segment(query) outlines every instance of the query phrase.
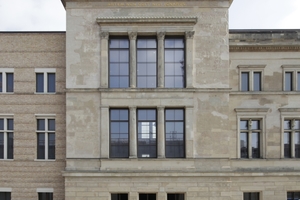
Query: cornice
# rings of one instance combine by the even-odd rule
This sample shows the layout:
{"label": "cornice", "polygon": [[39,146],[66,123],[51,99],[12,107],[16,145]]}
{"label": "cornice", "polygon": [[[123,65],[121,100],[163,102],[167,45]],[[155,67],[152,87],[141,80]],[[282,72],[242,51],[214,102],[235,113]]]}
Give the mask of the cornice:
{"label": "cornice", "polygon": [[281,45],[263,46],[257,45],[257,46],[252,45],[249,45],[245,46],[230,46],[229,49],[230,52],[300,52],[300,45],[291,45],[289,46],[285,45]]}

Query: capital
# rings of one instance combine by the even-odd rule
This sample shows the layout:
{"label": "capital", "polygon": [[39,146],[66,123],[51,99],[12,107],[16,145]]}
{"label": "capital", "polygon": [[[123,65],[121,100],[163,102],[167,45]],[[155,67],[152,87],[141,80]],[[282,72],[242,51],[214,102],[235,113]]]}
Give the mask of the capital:
{"label": "capital", "polygon": [[129,32],[128,35],[129,35],[129,39],[132,40],[136,40],[137,36],[137,32]]}
{"label": "capital", "polygon": [[165,32],[158,32],[157,35],[158,40],[164,40],[165,36]]}
{"label": "capital", "polygon": [[188,39],[193,39],[195,31],[186,31],[185,34],[185,38]]}
{"label": "capital", "polygon": [[108,41],[109,36],[109,32],[101,32],[100,34],[100,38],[103,39],[107,39]]}

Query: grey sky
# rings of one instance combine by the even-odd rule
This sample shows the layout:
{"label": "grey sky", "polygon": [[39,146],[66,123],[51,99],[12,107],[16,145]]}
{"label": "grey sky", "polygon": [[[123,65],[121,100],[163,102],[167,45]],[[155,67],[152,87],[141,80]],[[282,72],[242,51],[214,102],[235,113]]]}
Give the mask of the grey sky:
{"label": "grey sky", "polygon": [[[229,11],[229,28],[232,29],[300,29],[300,0],[234,0],[234,1]],[[65,31],[65,11],[60,1],[61,0],[0,0],[0,31]]]}

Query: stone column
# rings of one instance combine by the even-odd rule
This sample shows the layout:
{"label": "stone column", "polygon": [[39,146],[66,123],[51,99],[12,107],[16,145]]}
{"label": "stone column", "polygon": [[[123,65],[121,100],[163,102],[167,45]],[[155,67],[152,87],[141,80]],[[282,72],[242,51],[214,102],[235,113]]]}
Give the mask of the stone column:
{"label": "stone column", "polygon": [[129,35],[130,43],[130,87],[132,88],[136,88],[136,75],[137,71],[136,66],[136,46],[137,32],[129,32],[128,35]]}
{"label": "stone column", "polygon": [[194,66],[193,59],[193,37],[195,32],[193,31],[187,31],[186,33],[185,31],[186,47],[185,57],[186,69],[186,75],[185,73],[186,81],[186,88],[193,88],[193,64]]}
{"label": "stone column", "polygon": [[132,158],[137,158],[137,133],[136,128],[137,124],[136,119],[136,107],[130,107],[130,143],[129,141],[130,147],[130,153],[129,157]]}
{"label": "stone column", "polygon": [[164,107],[158,107],[158,114],[157,135],[157,140],[158,158],[165,158],[165,135],[164,118]]}
{"label": "stone column", "polygon": [[158,55],[158,70],[157,74],[158,78],[158,88],[163,88],[164,86],[164,71],[165,73],[164,64],[164,46],[165,32],[159,32],[157,33],[158,45],[157,51]]}
{"label": "stone column", "polygon": [[185,110],[185,145],[186,153],[185,151],[186,157],[187,158],[193,158],[194,154],[194,126],[193,128],[194,121],[193,123],[194,117],[193,118],[194,112],[194,108],[192,107],[186,107]]}
{"label": "stone column", "polygon": [[100,75],[100,88],[108,88],[108,60],[109,62],[108,53],[108,46],[109,32],[102,32],[100,33],[101,43],[101,58]]}
{"label": "stone column", "polygon": [[100,117],[101,121],[100,134],[100,157],[103,158],[109,158],[109,107],[107,106],[101,106]]}

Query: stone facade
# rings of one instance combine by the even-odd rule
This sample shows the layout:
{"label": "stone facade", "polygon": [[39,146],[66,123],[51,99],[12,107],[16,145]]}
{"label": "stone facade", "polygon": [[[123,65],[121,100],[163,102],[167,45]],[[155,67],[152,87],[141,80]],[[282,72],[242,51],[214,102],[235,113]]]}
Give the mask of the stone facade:
{"label": "stone facade", "polygon": [[[243,193],[258,192],[261,200],[271,199],[278,200],[287,199],[287,192],[300,192],[300,164],[292,144],[290,158],[285,158],[284,137],[284,120],[300,119],[300,109],[298,85],[298,70],[300,73],[300,32],[296,30],[236,30],[228,31],[228,9],[231,2],[227,0],[201,1],[123,1],[115,2],[100,0],[69,0],[63,1],[67,14],[67,33],[1,33],[0,37],[2,68],[14,68],[15,83],[14,94],[0,94],[3,114],[13,114],[14,122],[14,160],[0,160],[1,175],[0,190],[11,189],[12,199],[37,199],[37,190],[53,189],[54,199],[77,200],[111,200],[111,194],[126,193],[130,200],[139,200],[139,194],[152,193],[159,200],[167,200],[167,194],[184,194],[185,200],[243,200]],[[165,88],[164,38],[174,36],[184,38],[185,50],[185,88]],[[139,88],[137,78],[137,42],[140,37],[157,38],[157,88]],[[110,88],[109,47],[111,38],[128,38],[130,61],[129,88]],[[36,122],[37,114],[55,114],[56,126],[56,161],[36,161]],[[129,158],[112,158],[110,142],[110,109],[127,109],[129,118]],[[166,155],[165,110],[171,108],[184,109],[184,158],[170,158]],[[157,137],[156,150],[156,158],[141,158],[138,154],[138,109],[150,108],[156,110]],[[35,94],[35,68],[56,68],[56,94]],[[240,121],[247,121],[250,125],[256,122],[260,124],[258,138],[259,151],[252,151],[256,132],[249,129],[247,158],[243,158],[245,151],[241,151],[243,130]],[[294,77],[291,91],[285,91],[287,71]],[[249,88],[244,92],[242,77],[245,73],[248,77]],[[257,84],[255,73],[260,75],[259,91],[255,88]],[[294,134],[290,139],[294,142],[298,139]]]}

